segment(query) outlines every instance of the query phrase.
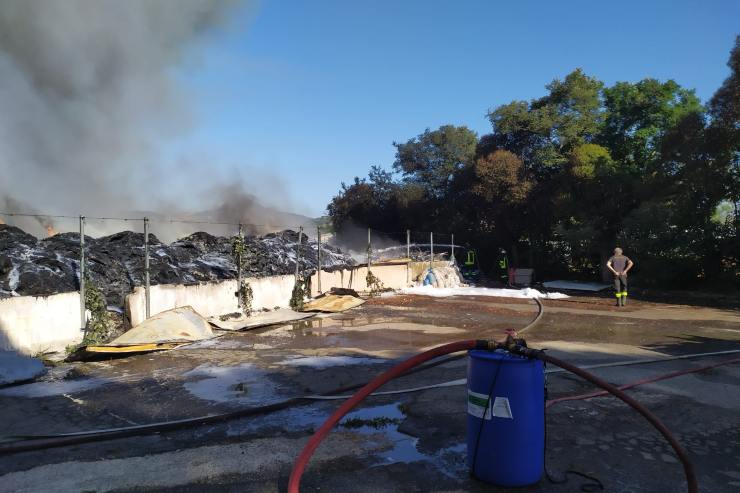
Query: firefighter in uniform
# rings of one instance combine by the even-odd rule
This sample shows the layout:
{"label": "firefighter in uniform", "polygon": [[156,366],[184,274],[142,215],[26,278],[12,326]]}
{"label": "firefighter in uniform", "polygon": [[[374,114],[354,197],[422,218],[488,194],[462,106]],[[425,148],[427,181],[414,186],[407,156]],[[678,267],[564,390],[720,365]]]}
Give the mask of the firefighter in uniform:
{"label": "firefighter in uniform", "polygon": [[617,301],[617,306],[625,306],[627,303],[627,276],[628,272],[634,265],[633,261],[623,254],[622,248],[614,248],[614,254],[607,262],[607,266],[614,276],[614,284]]}

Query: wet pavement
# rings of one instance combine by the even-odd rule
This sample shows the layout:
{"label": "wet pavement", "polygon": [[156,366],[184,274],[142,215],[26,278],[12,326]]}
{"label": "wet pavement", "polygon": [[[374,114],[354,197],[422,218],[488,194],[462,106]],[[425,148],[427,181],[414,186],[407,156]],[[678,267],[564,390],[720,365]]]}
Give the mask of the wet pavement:
{"label": "wet pavement", "polygon": [[[474,338],[500,338],[505,329],[525,327],[537,313],[537,305],[527,300],[472,297],[437,298],[401,295],[373,299],[350,312],[239,333],[230,333],[176,350],[109,361],[58,365],[38,382],[0,389],[0,440],[9,440],[16,436],[61,433],[135,425],[216,414],[319,393],[369,380],[400,358],[446,342]],[[0,456],[0,491],[285,491],[292,462],[307,439],[341,401],[314,401],[265,415],[158,434]],[[465,463],[466,387],[459,385],[394,395],[372,397],[340,423],[304,474],[303,491],[508,491],[471,480]],[[546,301],[543,320],[524,334],[531,346],[546,348],[553,354],[580,365],[740,349],[740,311],[634,301],[621,311],[607,298],[579,297]],[[612,398],[562,402],[547,412],[547,464],[554,474],[571,468],[598,477],[610,492],[669,492],[685,490],[682,469],[667,444],[643,419]],[[667,423],[688,450],[697,467],[702,492],[740,491],[740,363],[637,387],[629,391]],[[619,384],[740,356],[729,355],[592,370],[598,375]],[[391,382],[386,389],[402,389],[465,378],[466,362],[462,358]],[[550,398],[592,391],[592,386],[563,372],[547,375]],[[586,480],[572,475],[566,484],[541,483],[512,491],[577,491]]]}

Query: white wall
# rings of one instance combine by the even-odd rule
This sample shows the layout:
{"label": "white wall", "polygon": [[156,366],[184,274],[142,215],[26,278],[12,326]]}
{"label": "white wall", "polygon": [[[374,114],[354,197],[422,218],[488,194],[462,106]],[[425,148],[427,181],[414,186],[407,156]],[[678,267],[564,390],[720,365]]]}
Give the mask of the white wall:
{"label": "white wall", "polygon": [[[44,297],[17,297],[0,299],[0,349],[16,350],[26,354],[61,350],[68,345],[81,342],[83,334],[80,328],[79,295],[76,291]],[[204,317],[221,315],[238,311],[238,305],[236,295],[237,283],[234,279],[222,282],[191,285],[153,285],[150,292],[151,315],[180,306],[191,306]],[[253,290],[253,309],[288,307],[295,279],[292,275],[258,278],[248,278]],[[369,291],[366,282],[367,266],[359,266],[354,268],[322,273],[322,289],[325,293],[332,287],[346,287],[361,291]],[[404,263],[380,264],[371,266],[372,273],[382,281],[385,287],[397,289],[408,285],[407,276],[413,277],[413,269]],[[145,295],[143,287],[137,287],[125,300],[126,315],[132,326],[141,323],[145,318]],[[312,296],[318,294],[317,275],[312,276]]]}
{"label": "white wall", "polygon": [[80,318],[80,300],[78,292],[69,292],[43,297],[25,296],[0,299],[0,350],[15,350],[24,354],[33,354],[50,351],[62,351],[67,345],[80,343],[83,337]]}
{"label": "white wall", "polygon": [[[216,316],[239,311],[238,302],[236,296],[237,280],[228,280],[216,283],[206,283],[194,285],[155,285],[150,287],[150,315],[181,306],[191,306],[200,314],[205,317]],[[294,284],[294,276],[287,275],[258,278],[246,278],[253,290],[253,309],[288,307]],[[132,294],[128,295],[125,300],[126,314],[132,326],[142,322],[145,318],[145,291],[143,287],[137,287]]]}
{"label": "white wall", "polygon": [[[336,270],[332,272],[321,271],[321,287],[323,292],[327,292],[333,287],[350,288],[360,292],[365,292],[370,290],[366,282],[367,270],[367,266],[363,265],[347,269]],[[387,288],[397,289],[408,286],[407,278],[410,274],[407,270],[407,263],[389,263],[385,264],[372,264],[370,269],[375,277],[379,279],[383,284]],[[315,297],[318,293],[318,272],[311,277],[311,295]]]}
{"label": "white wall", "polygon": [[[385,288],[398,289],[412,285],[420,275],[428,270],[429,262],[389,262],[387,263],[372,264],[370,269],[375,277],[380,280]],[[351,288],[359,292],[366,292],[370,290],[366,283],[367,265],[361,265],[354,268],[338,270],[331,272],[321,271],[321,288],[323,292],[327,292],[333,287]],[[319,295],[318,286],[318,272],[311,277],[311,296]],[[450,265],[448,261],[434,261],[434,268]]]}
{"label": "white wall", "polygon": [[[227,280],[222,282],[191,285],[155,285],[150,287],[150,315],[181,306],[191,306],[204,317],[216,316],[239,311],[236,295],[237,280]],[[284,275],[259,278],[246,278],[253,290],[253,309],[258,310],[263,308],[288,307],[294,285],[294,275]],[[322,273],[322,289],[325,293],[332,287],[346,287],[361,291],[369,291],[366,281],[367,266],[361,266],[353,268]],[[371,265],[371,269],[374,275],[379,278],[385,287],[396,289],[407,286],[407,264],[403,263]],[[125,304],[126,315],[132,326],[142,322],[145,318],[145,292],[143,287],[136,287],[134,292],[126,297]],[[312,296],[318,295],[317,274],[313,274],[311,282]]]}

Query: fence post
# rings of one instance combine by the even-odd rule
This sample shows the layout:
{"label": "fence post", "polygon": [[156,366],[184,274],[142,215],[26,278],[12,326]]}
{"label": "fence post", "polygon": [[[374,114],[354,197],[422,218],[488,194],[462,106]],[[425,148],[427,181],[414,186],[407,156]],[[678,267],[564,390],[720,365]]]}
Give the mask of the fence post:
{"label": "fence post", "polygon": [[237,308],[240,309],[242,308],[241,294],[242,280],[242,253],[241,249],[244,245],[243,238],[243,227],[240,222],[238,225],[238,233],[240,248],[238,248],[237,253]]}
{"label": "fence post", "polygon": [[149,221],[148,217],[143,217],[144,229],[144,253],[145,257],[144,262],[144,273],[145,295],[145,311],[146,319],[150,318],[150,279],[149,244]]}
{"label": "fence post", "polygon": [[298,245],[296,251],[296,266],[295,273],[296,283],[298,280],[300,272],[301,274],[300,265],[303,250],[302,248],[302,244],[303,226],[300,226],[298,236]]}
{"label": "fence post", "polygon": [[451,236],[451,258],[453,265],[456,263],[455,260],[455,248],[454,237],[454,233],[452,233]]}
{"label": "fence post", "polygon": [[87,329],[86,321],[85,282],[85,235],[84,231],[85,221],[85,216],[79,215],[79,222],[80,244],[79,283],[80,281],[80,318],[81,330],[83,333],[83,340],[86,335]]}
{"label": "fence post", "polygon": [[294,273],[296,283],[298,282],[299,268],[299,259],[300,251],[299,249],[301,237],[300,229],[299,231],[298,238],[298,246],[296,247],[295,258],[296,265],[295,266],[295,275]]}
{"label": "fence post", "polygon": [[409,263],[407,263],[407,284],[410,284],[410,278],[411,274],[410,269],[411,258],[410,253],[410,231],[408,228],[406,231],[407,254],[407,256],[408,260],[409,258]]}
{"label": "fence post", "polygon": [[320,225],[317,225],[317,288],[318,294],[322,294],[321,279],[322,260],[321,247],[321,234]]}
{"label": "fence post", "polygon": [[433,268],[434,255],[434,251],[433,246],[434,246],[433,239],[433,232],[430,232],[430,270],[434,269]]}

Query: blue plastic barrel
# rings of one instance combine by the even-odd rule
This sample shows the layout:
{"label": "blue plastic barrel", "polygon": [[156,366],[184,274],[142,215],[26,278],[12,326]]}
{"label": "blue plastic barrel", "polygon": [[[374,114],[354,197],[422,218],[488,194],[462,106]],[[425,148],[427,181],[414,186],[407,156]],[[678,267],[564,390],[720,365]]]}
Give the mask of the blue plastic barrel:
{"label": "blue plastic barrel", "polygon": [[543,474],[544,464],[544,370],[542,361],[527,359],[501,350],[493,352],[489,351],[473,350],[468,352],[468,407],[467,438],[468,464],[473,476],[483,481],[501,486],[524,486],[537,483]]}

